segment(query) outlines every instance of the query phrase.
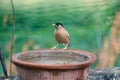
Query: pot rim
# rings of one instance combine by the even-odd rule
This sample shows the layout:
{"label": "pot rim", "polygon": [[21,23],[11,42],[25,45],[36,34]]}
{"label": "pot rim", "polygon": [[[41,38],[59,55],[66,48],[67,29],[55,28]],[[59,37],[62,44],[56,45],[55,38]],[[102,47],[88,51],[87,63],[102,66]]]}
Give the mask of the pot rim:
{"label": "pot rim", "polygon": [[[67,50],[59,49],[52,50],[50,49],[40,49],[38,50],[34,50],[26,51],[15,54],[12,56],[12,60],[11,61],[17,66],[25,67],[29,68],[44,69],[60,69],[58,70],[65,69],[73,69],[80,68],[89,67],[92,63],[96,61],[96,56],[93,54],[89,52],[82,50],[68,49]],[[49,51],[56,51],[54,50],[61,51],[71,51],[77,53],[79,53],[88,57],[90,58],[86,61],[80,62],[82,63],[72,64],[43,64],[35,63],[27,62],[17,59],[19,55],[20,56],[22,54],[26,54],[30,52],[30,53],[33,52]]]}

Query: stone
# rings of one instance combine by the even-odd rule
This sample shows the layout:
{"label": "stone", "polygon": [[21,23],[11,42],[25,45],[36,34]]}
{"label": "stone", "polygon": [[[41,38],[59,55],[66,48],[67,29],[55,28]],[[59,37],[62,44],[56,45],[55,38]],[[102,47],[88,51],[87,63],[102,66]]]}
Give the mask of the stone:
{"label": "stone", "polygon": [[89,75],[89,79],[87,80],[120,80],[120,68],[107,68],[103,69],[95,69],[90,71]]}

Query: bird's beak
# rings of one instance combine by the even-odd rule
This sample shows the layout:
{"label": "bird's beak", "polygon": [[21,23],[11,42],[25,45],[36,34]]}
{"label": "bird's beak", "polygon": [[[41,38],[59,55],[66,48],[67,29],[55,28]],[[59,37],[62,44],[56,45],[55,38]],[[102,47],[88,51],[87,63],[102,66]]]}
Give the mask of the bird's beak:
{"label": "bird's beak", "polygon": [[55,27],[55,24],[52,24],[52,27]]}

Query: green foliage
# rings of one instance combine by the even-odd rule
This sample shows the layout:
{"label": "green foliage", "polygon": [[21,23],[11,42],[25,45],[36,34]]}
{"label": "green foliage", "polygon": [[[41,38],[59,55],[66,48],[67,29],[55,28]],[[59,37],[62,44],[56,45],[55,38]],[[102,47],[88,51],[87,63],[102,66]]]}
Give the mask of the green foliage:
{"label": "green foliage", "polygon": [[[114,15],[116,8],[116,1],[106,0],[107,1],[101,0],[97,0],[99,1],[93,0],[84,0],[66,1],[62,0],[64,1],[49,0],[51,1],[43,0],[34,0],[36,1],[28,0],[16,0],[15,3],[16,20],[15,41],[15,46],[14,51],[15,53],[23,51],[25,49],[31,50],[38,48],[49,48],[53,47],[56,43],[53,34],[54,29],[51,26],[52,23],[57,22],[62,22],[70,34],[71,40],[72,48],[86,50],[95,53],[101,48],[102,41],[104,36],[109,34],[109,32]],[[12,15],[11,9],[9,3],[9,1],[2,1],[0,0],[0,28],[0,46],[1,46],[5,56],[7,60],[8,59],[10,51],[9,49],[11,37],[11,24],[10,20]],[[4,19],[8,20],[5,22],[3,22],[3,18]],[[94,68],[96,64],[96,63],[91,67]]]}

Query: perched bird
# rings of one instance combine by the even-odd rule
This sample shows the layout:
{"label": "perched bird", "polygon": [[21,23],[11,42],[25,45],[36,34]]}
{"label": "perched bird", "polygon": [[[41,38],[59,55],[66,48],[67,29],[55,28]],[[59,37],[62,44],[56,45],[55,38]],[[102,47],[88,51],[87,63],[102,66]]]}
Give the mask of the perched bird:
{"label": "perched bird", "polygon": [[65,29],[62,23],[55,23],[51,25],[54,27],[55,27],[54,36],[57,42],[57,46],[56,44],[52,49],[58,48],[56,47],[60,44],[64,44],[66,46],[62,49],[67,49],[69,45],[70,46],[71,46],[70,42],[70,38],[69,34]]}

